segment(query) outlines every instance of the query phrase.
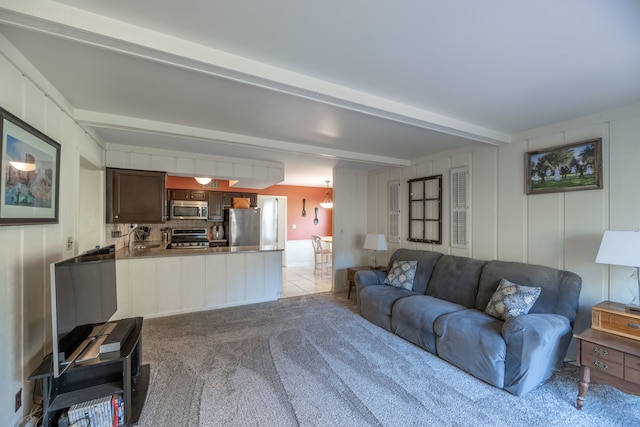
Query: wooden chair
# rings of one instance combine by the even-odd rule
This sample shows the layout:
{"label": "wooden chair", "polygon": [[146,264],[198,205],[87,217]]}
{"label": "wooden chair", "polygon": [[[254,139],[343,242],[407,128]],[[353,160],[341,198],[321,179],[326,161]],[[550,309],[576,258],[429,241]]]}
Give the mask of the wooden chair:
{"label": "wooden chair", "polygon": [[325,272],[330,274],[332,266],[332,252],[330,248],[324,247],[322,240],[318,235],[312,235],[311,238],[314,251],[314,273],[316,276],[319,272],[321,276],[324,276]]}

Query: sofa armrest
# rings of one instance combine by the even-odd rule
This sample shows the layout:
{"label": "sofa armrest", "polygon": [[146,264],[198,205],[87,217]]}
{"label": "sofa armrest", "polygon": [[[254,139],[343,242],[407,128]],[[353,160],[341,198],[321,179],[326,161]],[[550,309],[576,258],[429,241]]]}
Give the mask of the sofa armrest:
{"label": "sofa armrest", "polygon": [[360,288],[371,285],[383,285],[386,277],[386,273],[378,270],[360,270],[355,273],[354,278],[355,283],[357,288],[359,286]]}
{"label": "sofa armrest", "polygon": [[502,329],[502,335],[507,345],[506,350],[504,388],[511,393],[520,396],[535,388],[550,377],[555,369],[561,364],[565,356],[572,337],[572,330],[568,319],[564,316],[550,313],[543,314],[530,314],[513,317],[504,322]]}
{"label": "sofa armrest", "polygon": [[374,285],[384,285],[384,281],[386,276],[386,273],[376,270],[361,270],[356,272],[354,276],[354,280],[356,288],[356,295],[359,299],[360,292],[364,287]]}

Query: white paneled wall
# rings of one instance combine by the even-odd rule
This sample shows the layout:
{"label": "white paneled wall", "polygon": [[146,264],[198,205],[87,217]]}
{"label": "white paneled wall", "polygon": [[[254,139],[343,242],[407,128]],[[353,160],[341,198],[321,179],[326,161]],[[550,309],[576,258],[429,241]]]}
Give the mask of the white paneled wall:
{"label": "white paneled wall", "polygon": [[[471,146],[467,149],[444,153],[416,160],[412,166],[400,169],[403,195],[407,194],[406,180],[442,173],[444,178],[443,209],[443,245],[426,245],[407,242],[406,211],[403,217],[402,247],[429,249],[451,254],[484,259],[498,259],[540,264],[573,271],[584,279],[575,331],[590,325],[590,306],[610,297],[614,301],[627,302],[632,299],[622,280],[631,273],[631,268],[601,265],[594,262],[603,230],[640,230],[640,193],[637,188],[637,165],[640,158],[640,105],[627,108],[517,135],[514,142],[501,146]],[[586,140],[595,138],[603,138],[603,173],[604,189],[559,193],[525,195],[525,154],[530,151]],[[451,167],[469,165],[472,196],[471,228],[473,232],[469,251],[453,249],[449,245],[449,194],[448,172]],[[382,191],[390,179],[394,179],[399,169],[386,169],[369,174],[368,180],[370,187],[368,191],[369,229],[379,228],[383,221],[378,214],[387,203]]]}
{"label": "white paneled wall", "polygon": [[263,252],[229,253],[218,253],[214,254],[122,259],[117,261],[117,278],[118,310],[114,318],[125,318],[137,316],[154,317],[277,300],[281,294],[282,284],[282,251],[265,251]]}
{"label": "white paneled wall", "polygon": [[[104,149],[70,118],[68,104],[17,51],[4,37],[0,34],[0,106],[61,144],[59,211],[59,223],[48,225],[0,226],[0,339],[3,344],[0,348],[0,425],[14,426],[31,407],[33,385],[25,379],[51,349],[50,299],[49,282],[49,263],[76,254],[76,247],[66,250],[65,242],[67,236],[77,240],[78,200],[80,153],[100,167],[104,166]],[[16,393],[22,388],[22,408],[14,414],[13,405]],[[99,194],[104,194],[104,189],[100,186],[92,190]]]}

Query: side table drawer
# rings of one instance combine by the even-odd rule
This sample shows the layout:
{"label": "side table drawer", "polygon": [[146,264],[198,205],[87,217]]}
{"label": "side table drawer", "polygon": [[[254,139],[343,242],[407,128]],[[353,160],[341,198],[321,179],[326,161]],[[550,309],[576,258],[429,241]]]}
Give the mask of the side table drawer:
{"label": "side table drawer", "polygon": [[636,339],[640,339],[640,319],[621,314],[597,311],[592,311],[592,327],[608,332]]}
{"label": "side table drawer", "polygon": [[624,355],[622,352],[603,346],[598,345],[587,341],[583,341],[581,353],[581,364],[619,378],[624,378],[624,369],[623,371]]}
{"label": "side table drawer", "polygon": [[636,384],[640,384],[640,357],[635,356],[627,354],[625,358],[625,379]]}
{"label": "side table drawer", "polygon": [[640,321],[629,317],[612,314],[611,313],[609,321],[609,326],[611,330],[622,332],[631,335],[635,336],[640,337]]}

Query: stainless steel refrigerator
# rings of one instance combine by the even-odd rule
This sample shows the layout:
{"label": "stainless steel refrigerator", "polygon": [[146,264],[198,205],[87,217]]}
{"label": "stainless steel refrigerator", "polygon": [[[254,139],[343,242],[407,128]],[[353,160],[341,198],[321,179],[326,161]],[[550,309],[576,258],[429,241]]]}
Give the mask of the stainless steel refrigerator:
{"label": "stainless steel refrigerator", "polygon": [[225,224],[229,246],[256,246],[260,245],[261,229],[261,220],[260,209],[236,209],[232,208],[225,211]]}

